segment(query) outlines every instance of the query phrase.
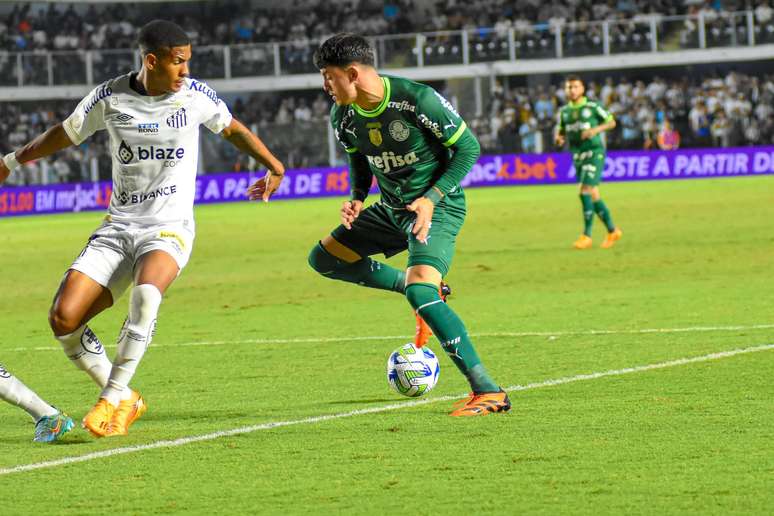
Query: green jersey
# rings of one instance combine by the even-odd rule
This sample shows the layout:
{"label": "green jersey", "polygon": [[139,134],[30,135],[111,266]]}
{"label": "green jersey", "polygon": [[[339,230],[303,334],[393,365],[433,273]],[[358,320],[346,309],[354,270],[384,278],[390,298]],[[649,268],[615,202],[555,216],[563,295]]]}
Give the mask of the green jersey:
{"label": "green jersey", "polygon": [[581,134],[584,130],[599,126],[614,118],[601,104],[583,97],[576,103],[571,102],[560,109],[559,114],[559,132],[565,135],[571,152],[575,153],[593,150],[604,149],[601,133],[596,135],[592,138],[585,140],[581,140]]}
{"label": "green jersey", "polygon": [[[352,199],[365,200],[374,175],[380,188],[382,203],[394,209],[402,209],[419,197],[426,196],[436,203],[464,198],[459,183],[470,170],[478,157],[480,149],[477,141],[453,106],[430,86],[397,77],[382,76],[385,96],[377,107],[369,111],[355,104],[344,106],[334,105],[331,112],[331,122],[338,140],[349,155]],[[434,191],[434,187],[443,194],[443,198]]]}

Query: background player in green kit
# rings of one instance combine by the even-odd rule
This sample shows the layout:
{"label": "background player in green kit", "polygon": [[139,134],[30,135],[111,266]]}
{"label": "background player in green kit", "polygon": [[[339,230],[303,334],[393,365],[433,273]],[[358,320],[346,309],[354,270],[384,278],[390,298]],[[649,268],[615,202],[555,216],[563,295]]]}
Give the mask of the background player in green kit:
{"label": "background player in green kit", "polygon": [[[426,321],[452,360],[469,381],[473,392],[463,407],[452,412],[452,416],[475,416],[507,411],[511,406],[507,394],[491,379],[479,358],[462,321],[440,297],[439,284],[450,268],[456,238],[466,215],[465,198],[459,183],[472,167],[481,152],[478,142],[449,102],[429,86],[396,77],[380,76],[374,68],[374,53],[364,38],[351,34],[338,34],[325,41],[315,53],[315,65],[323,76],[325,90],[335,102],[331,112],[331,123],[349,158],[352,199],[344,202],[341,211],[342,224],[313,248],[309,256],[309,264],[323,276],[404,294],[415,311]],[[407,249],[409,254],[407,271],[401,271],[368,257],[380,253],[391,256]],[[362,207],[375,176],[381,191],[381,200],[366,208]]]}
{"label": "background player in green kit", "polygon": [[601,247],[610,248],[622,237],[622,231],[614,225],[610,212],[600,196],[599,187],[604,169],[606,154],[606,150],[600,134],[605,131],[612,130],[616,125],[614,118],[601,104],[588,100],[585,96],[585,85],[579,76],[568,76],[565,81],[565,90],[569,103],[560,109],[556,138],[556,144],[562,147],[567,140],[573,158],[582,206],[584,222],[584,233],[573,243],[576,249],[586,249],[592,246],[591,234],[594,212],[605,223],[608,233]]}

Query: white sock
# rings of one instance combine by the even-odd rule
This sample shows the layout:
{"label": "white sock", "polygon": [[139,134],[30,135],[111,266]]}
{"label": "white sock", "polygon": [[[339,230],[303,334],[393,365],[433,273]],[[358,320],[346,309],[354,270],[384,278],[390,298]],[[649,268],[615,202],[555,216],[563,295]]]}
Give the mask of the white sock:
{"label": "white sock", "polygon": [[41,399],[39,396],[6,370],[1,364],[0,367],[0,398],[27,411],[32,418],[37,422],[42,416],[54,415],[58,413],[56,409]]}
{"label": "white sock", "polygon": [[103,346],[97,337],[89,327],[85,325],[70,334],[55,337],[61,344],[65,353],[77,368],[87,373],[101,389],[107,385],[112,365],[106,354]]}
{"label": "white sock", "polygon": [[102,392],[101,397],[106,399],[113,405],[117,406],[122,398],[122,394],[129,390],[128,386],[140,361],[152,339],[159,307],[162,300],[162,293],[152,284],[143,284],[134,287],[130,296],[129,313],[118,342],[118,348],[106,386]]}

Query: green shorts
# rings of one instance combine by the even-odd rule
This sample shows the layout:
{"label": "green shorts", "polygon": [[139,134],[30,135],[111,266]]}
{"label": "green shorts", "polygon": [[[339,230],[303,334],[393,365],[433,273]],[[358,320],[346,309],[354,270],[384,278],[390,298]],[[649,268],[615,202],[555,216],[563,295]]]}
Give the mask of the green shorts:
{"label": "green shorts", "polygon": [[428,239],[426,244],[419,242],[411,231],[415,220],[415,214],[404,210],[392,209],[379,202],[364,209],[352,224],[352,229],[346,229],[342,224],[332,231],[331,236],[337,241],[363,257],[382,253],[389,257],[408,249],[409,255],[407,266],[422,265],[431,265],[444,276],[448,273],[455,250],[456,237],[462,227],[466,213],[464,195],[460,195],[455,199],[447,199],[435,207]]}
{"label": "green shorts", "polygon": [[603,150],[590,150],[582,152],[573,153],[573,161],[576,173],[576,179],[579,184],[590,186],[598,186],[601,182],[605,166],[606,152]]}

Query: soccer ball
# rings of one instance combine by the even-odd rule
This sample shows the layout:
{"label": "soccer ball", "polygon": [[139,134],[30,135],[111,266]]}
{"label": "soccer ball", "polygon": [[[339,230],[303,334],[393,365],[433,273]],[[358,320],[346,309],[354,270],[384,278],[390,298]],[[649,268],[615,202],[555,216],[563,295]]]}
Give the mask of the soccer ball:
{"label": "soccer ball", "polygon": [[402,346],[389,355],[387,366],[387,375],[390,386],[399,393],[408,397],[419,397],[430,391],[437,383],[440,371],[439,363],[436,356],[428,347],[416,348],[412,342]]}

